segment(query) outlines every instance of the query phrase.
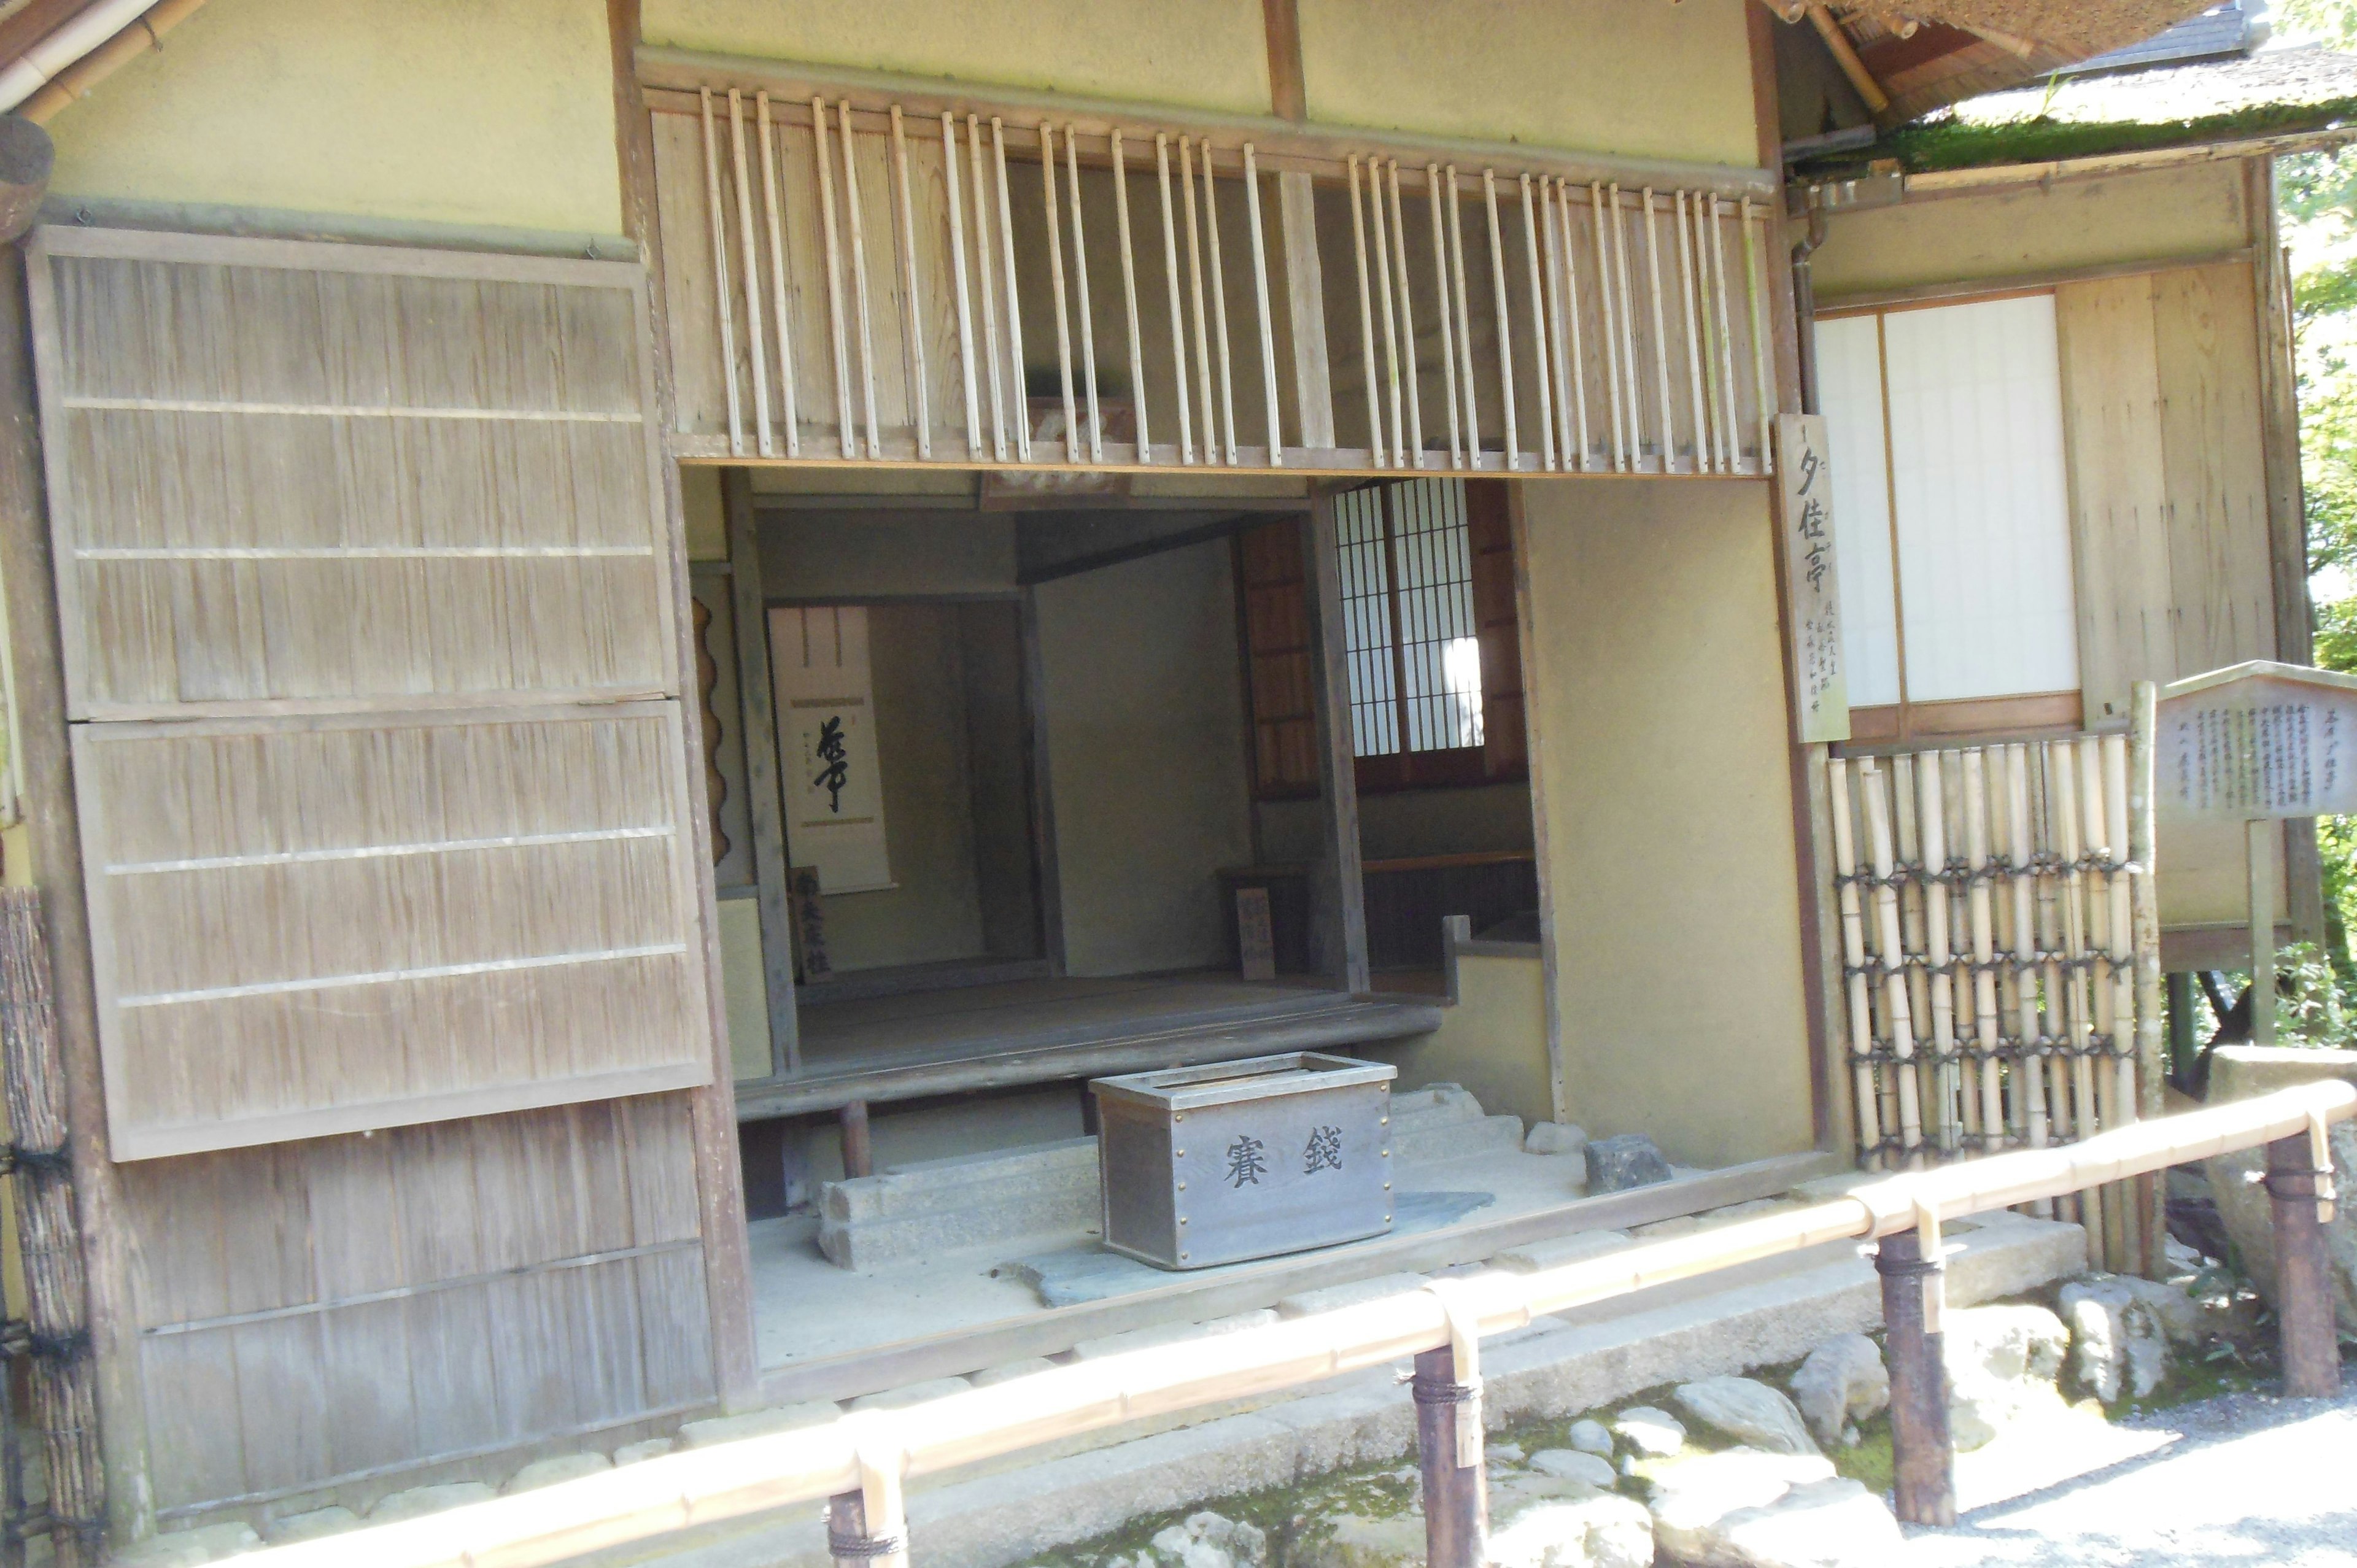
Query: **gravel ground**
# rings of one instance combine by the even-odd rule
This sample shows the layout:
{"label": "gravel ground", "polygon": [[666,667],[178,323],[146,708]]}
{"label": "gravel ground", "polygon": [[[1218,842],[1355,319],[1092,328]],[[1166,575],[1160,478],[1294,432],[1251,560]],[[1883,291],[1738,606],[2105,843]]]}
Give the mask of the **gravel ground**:
{"label": "gravel ground", "polygon": [[1968,1513],[1953,1530],[1910,1530],[1910,1568],[1962,1568],[1977,1563],[2050,1568],[2163,1568],[2265,1563],[2297,1568],[2357,1565],[2357,1387],[2333,1402],[2291,1402],[2258,1394],[2235,1394],[2171,1410],[2128,1423],[2179,1435],[2158,1451],[2061,1486]]}

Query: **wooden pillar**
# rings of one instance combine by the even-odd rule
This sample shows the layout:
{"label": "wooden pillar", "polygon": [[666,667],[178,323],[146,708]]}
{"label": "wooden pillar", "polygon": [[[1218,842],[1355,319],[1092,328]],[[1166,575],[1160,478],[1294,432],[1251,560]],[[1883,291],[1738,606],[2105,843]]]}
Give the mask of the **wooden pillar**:
{"label": "wooden pillar", "polygon": [[2168,1056],[2170,1073],[2180,1078],[2189,1072],[2197,1052],[2194,1030],[2193,979],[2190,972],[2173,972],[2166,975],[2168,1027]]}
{"label": "wooden pillar", "polygon": [[2304,1133],[2272,1142],[2267,1147],[2267,1173],[2276,1262],[2276,1301],[2285,1395],[2294,1398],[2330,1398],[2341,1390],[2340,1356],[2330,1257],[2318,1204],[2319,1184],[2329,1184],[2330,1171],[2318,1171],[2311,1139]]}
{"label": "wooden pillar", "polygon": [[739,698],[770,1034],[771,1077],[798,1075],[801,1064],[790,908],[791,897],[766,591],[759,553],[758,522],[748,473],[729,468],[721,477],[729,548]]}
{"label": "wooden pillar", "polygon": [[1364,918],[1362,874],[1344,622],[1341,607],[1337,525],[1331,496],[1319,496],[1303,526],[1307,598],[1314,642],[1313,682],[1321,793],[1320,852],[1310,875],[1310,965],[1331,985],[1358,994],[1370,987]]}
{"label": "wooden pillar", "polygon": [[1459,1381],[1454,1351],[1446,1346],[1416,1355],[1412,1387],[1416,1413],[1420,1481],[1426,1527],[1428,1568],[1482,1568],[1486,1559],[1487,1515],[1483,1469],[1478,1451],[1471,1465],[1459,1465],[1458,1412],[1464,1403],[1478,1398],[1478,1391]]}
{"label": "wooden pillar", "polygon": [[1944,1265],[1939,1258],[1924,1258],[1921,1233],[1911,1230],[1883,1238],[1876,1250],[1889,1360],[1896,1514],[1905,1523],[1947,1526],[1954,1523],[1953,1452],[1950,1428],[1947,1382],[1943,1361],[1943,1336],[1937,1331],[1935,1302]]}
{"label": "wooden pillar", "polygon": [[2276,1044],[2275,856],[2278,828],[2274,820],[2259,819],[2246,823],[2246,852],[2252,973],[2250,1037],[2252,1044],[2265,1047]]}
{"label": "wooden pillar", "polygon": [[25,271],[19,249],[0,246],[0,562],[23,751],[19,758],[29,854],[50,946],[52,993],[64,1065],[72,1179],[82,1226],[91,1352],[97,1359],[100,1436],[107,1479],[107,1534],[118,1552],[155,1532],[147,1433],[128,1254],[132,1244],[117,1168],[110,1156],[76,793],[70,762],[59,622],[38,436]]}
{"label": "wooden pillar", "polygon": [[1286,327],[1300,444],[1310,450],[1336,446],[1328,344],[1324,318],[1324,289],[1318,242],[1312,177],[1304,171],[1287,170],[1277,173],[1278,224],[1285,290]]}
{"label": "wooden pillar", "polygon": [[854,1099],[840,1108],[838,1115],[841,1135],[842,1161],[845,1178],[859,1178],[873,1175],[873,1167],[868,1104],[866,1101]]}
{"label": "wooden pillar", "polygon": [[905,1519],[870,1520],[871,1510],[865,1492],[856,1489],[832,1497],[826,1512],[830,1557],[839,1568],[908,1568],[909,1550]]}

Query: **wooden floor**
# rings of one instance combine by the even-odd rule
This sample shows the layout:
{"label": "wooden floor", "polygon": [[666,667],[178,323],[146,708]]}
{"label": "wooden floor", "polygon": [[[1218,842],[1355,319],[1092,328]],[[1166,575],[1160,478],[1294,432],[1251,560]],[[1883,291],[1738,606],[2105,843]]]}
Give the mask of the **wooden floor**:
{"label": "wooden floor", "polygon": [[1111,978],[1045,978],[862,998],[806,1006],[800,1015],[801,1077],[738,1087],[738,1115],[743,1120],[834,1108],[854,1098],[878,1101],[1304,1049],[1337,1047],[1426,1033],[1439,1024],[1440,1003],[1423,996],[1360,998],[1298,981],[1246,982],[1227,972]]}

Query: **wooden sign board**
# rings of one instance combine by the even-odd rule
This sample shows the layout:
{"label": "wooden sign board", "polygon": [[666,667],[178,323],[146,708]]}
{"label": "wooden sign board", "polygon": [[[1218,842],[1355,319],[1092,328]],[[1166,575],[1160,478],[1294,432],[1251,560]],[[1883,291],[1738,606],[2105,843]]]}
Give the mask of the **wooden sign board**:
{"label": "wooden sign board", "polygon": [[1242,978],[1248,981],[1273,981],[1276,976],[1276,968],[1269,889],[1264,886],[1238,888],[1235,895]]}
{"label": "wooden sign board", "polygon": [[1826,425],[1824,416],[1782,414],[1775,421],[1781,506],[1779,518],[1786,585],[1785,618],[1794,681],[1796,737],[1804,744],[1846,740],[1851,734],[1836,566]]}
{"label": "wooden sign board", "polygon": [[2156,763],[2157,812],[2163,822],[2269,821],[2357,812],[2357,677],[2298,666],[2255,661],[2176,682],[2159,693]]}

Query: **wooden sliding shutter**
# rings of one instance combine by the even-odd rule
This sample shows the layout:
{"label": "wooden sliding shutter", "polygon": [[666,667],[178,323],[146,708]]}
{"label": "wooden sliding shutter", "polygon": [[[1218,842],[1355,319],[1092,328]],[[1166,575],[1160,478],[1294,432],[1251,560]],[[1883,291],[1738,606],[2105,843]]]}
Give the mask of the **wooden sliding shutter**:
{"label": "wooden sliding shutter", "polygon": [[633,265],[87,230],[41,230],[28,248],[36,351],[114,1155],[130,1160],[701,1085],[712,1073],[671,578],[653,425],[642,274]]}
{"label": "wooden sliding shutter", "polygon": [[1255,797],[1263,800],[1315,797],[1319,789],[1315,700],[1315,648],[1308,608],[1306,567],[1300,521],[1290,517],[1259,526],[1236,537],[1237,570],[1253,729]]}

